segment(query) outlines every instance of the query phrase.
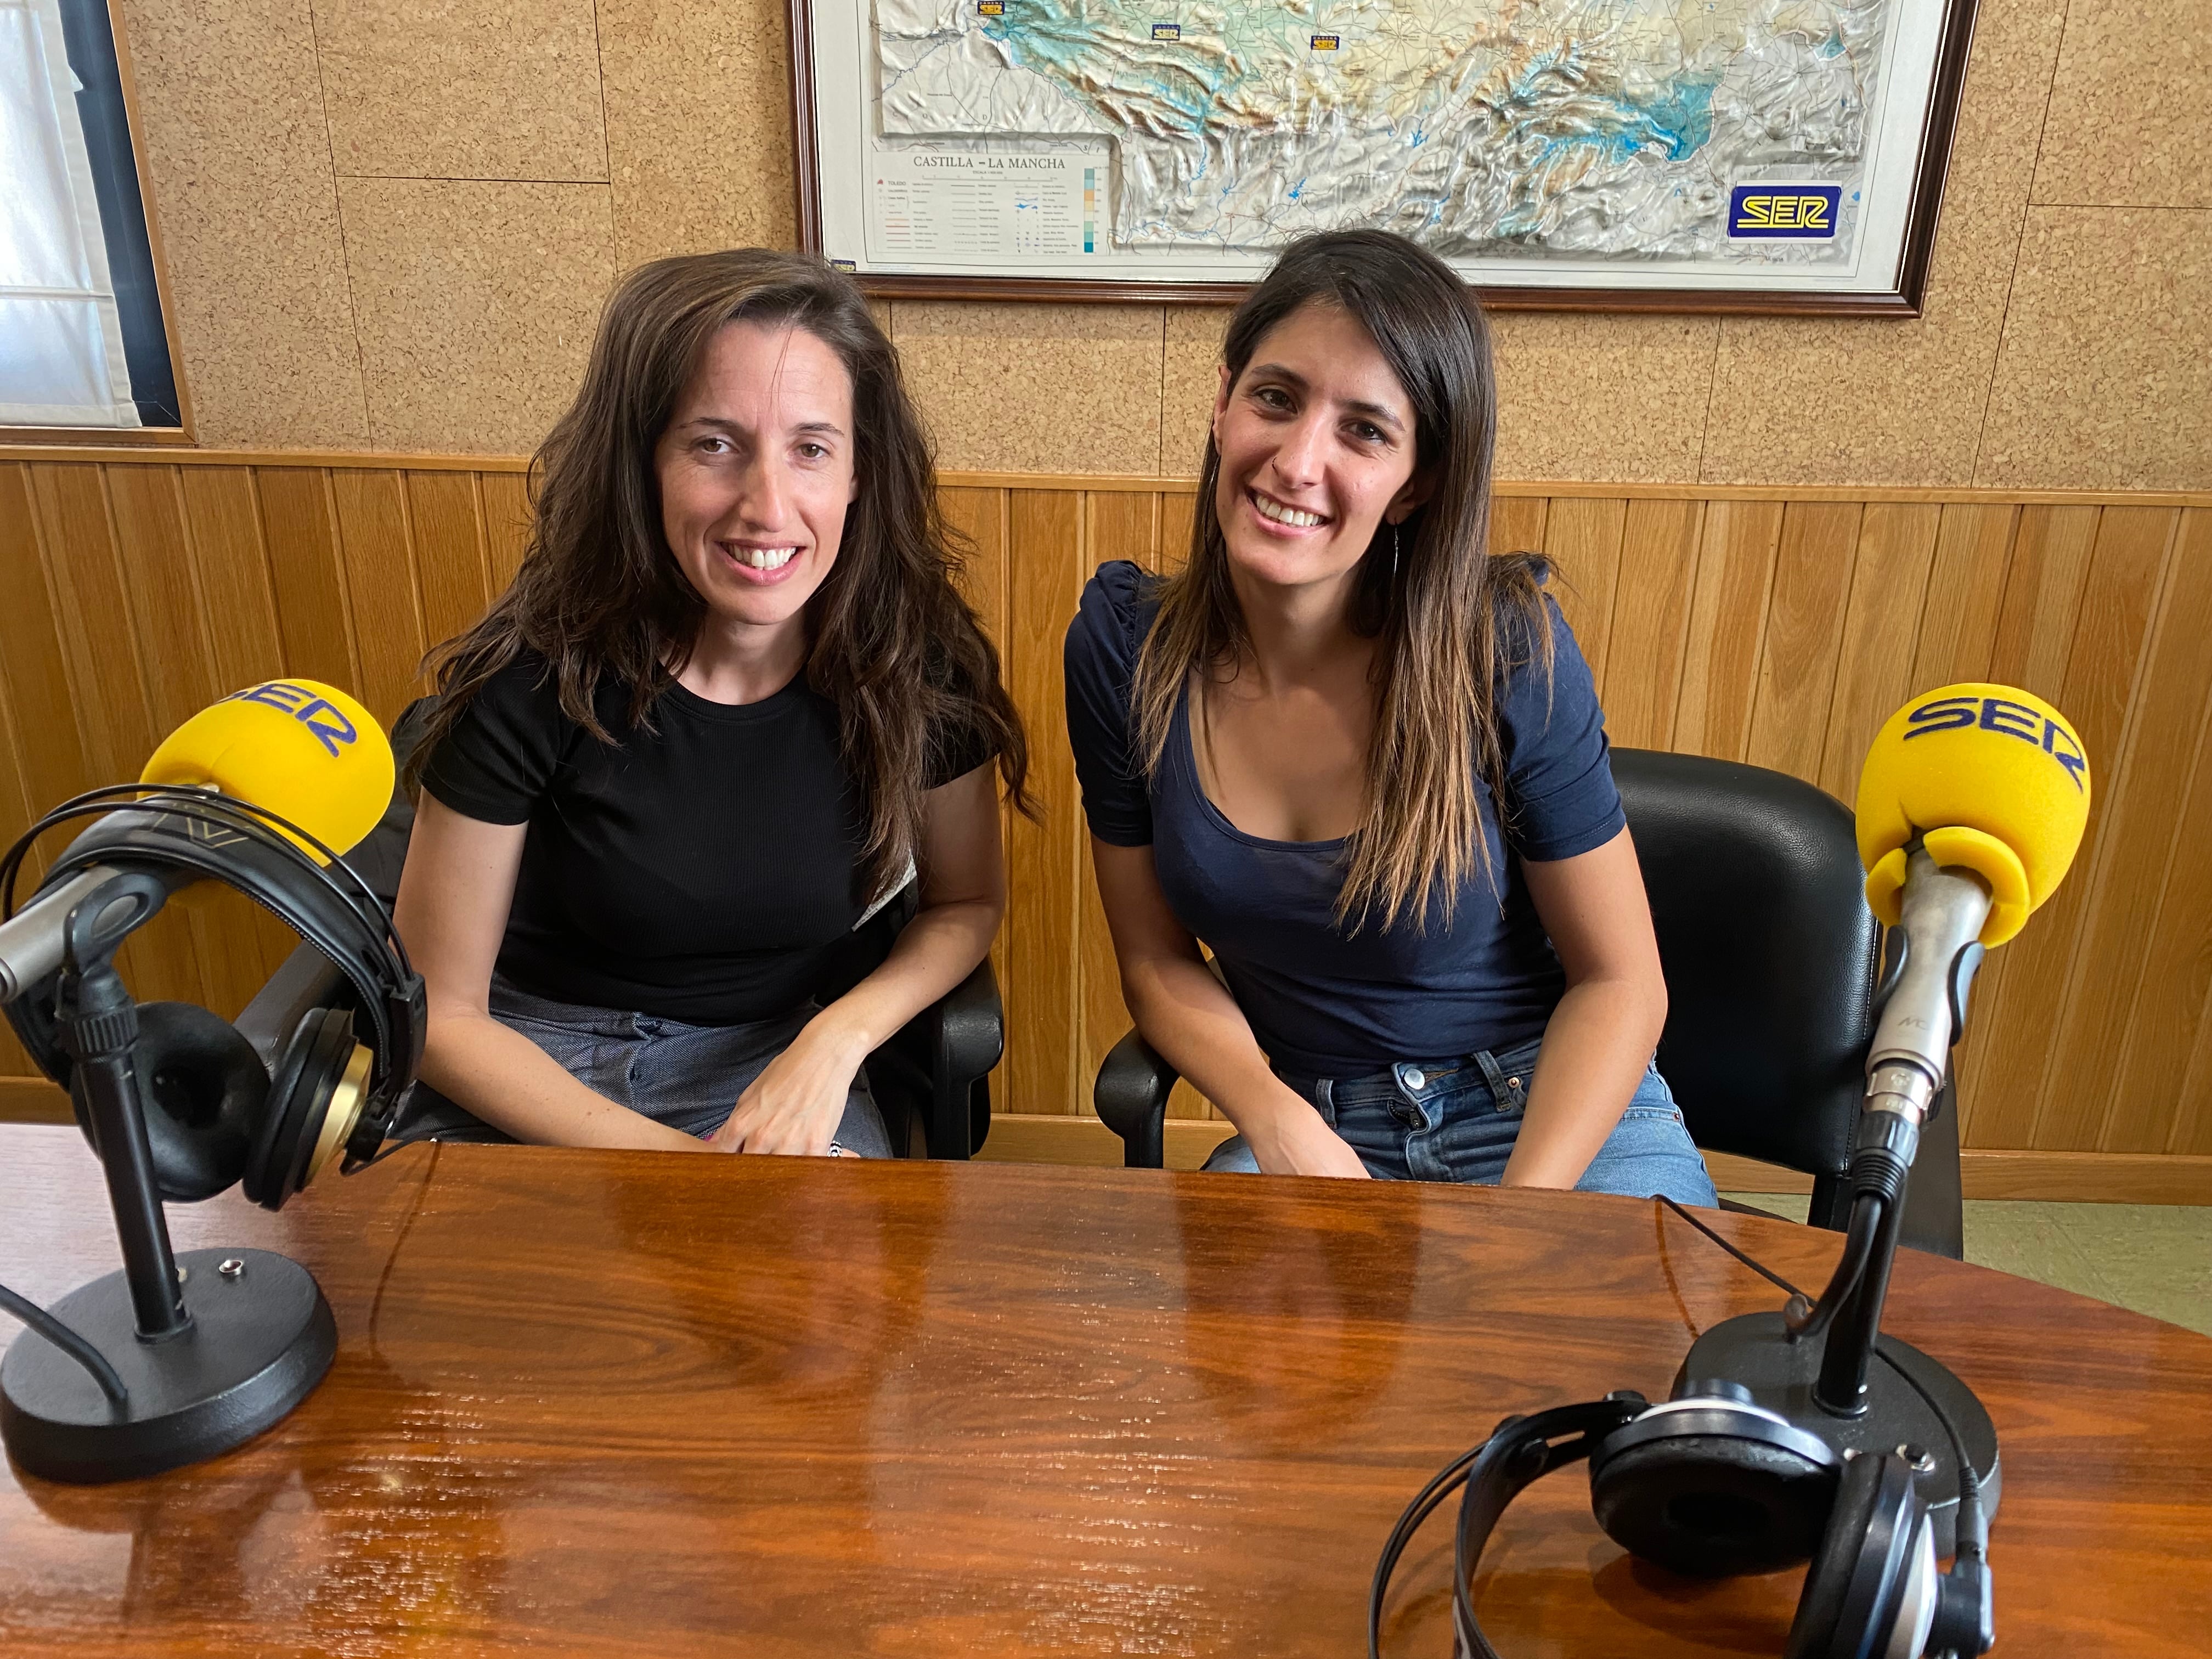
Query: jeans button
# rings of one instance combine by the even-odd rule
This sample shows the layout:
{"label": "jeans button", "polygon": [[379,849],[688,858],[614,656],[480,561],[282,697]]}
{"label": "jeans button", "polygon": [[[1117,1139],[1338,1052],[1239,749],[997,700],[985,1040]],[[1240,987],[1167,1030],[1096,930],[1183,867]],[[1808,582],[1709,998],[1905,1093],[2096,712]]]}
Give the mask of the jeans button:
{"label": "jeans button", "polygon": [[1418,1091],[1425,1086],[1426,1080],[1425,1073],[1418,1067],[1407,1068],[1403,1074],[1403,1080],[1406,1086],[1410,1089]]}
{"label": "jeans button", "polygon": [[1517,1076],[1508,1077],[1507,1081],[1509,1088],[1518,1089],[1522,1085],[1522,1079]]}

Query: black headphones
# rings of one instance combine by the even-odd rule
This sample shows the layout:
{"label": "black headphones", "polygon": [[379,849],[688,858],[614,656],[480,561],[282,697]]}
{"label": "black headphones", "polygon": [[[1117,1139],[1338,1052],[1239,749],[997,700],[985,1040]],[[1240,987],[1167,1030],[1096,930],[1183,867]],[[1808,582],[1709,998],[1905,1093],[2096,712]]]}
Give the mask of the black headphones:
{"label": "black headphones", "polygon": [[1544,1473],[1586,1457],[1595,1513],[1602,1529],[1631,1553],[1682,1575],[1709,1577],[1764,1572],[1805,1559],[1811,1563],[1784,1649],[1784,1659],[1915,1659],[1938,1655],[1981,1656],[1993,1643],[1984,1523],[1977,1484],[1962,1451],[1956,1556],[1950,1572],[1938,1574],[1929,1504],[1902,1450],[1841,1456],[1823,1441],[1751,1401],[1749,1391],[1732,1382],[1688,1382],[1658,1406],[1632,1392],[1504,1420],[1486,1442],[1438,1475],[1406,1511],[1382,1554],[1370,1603],[1370,1653],[1379,1640],[1382,1595],[1405,1543],[1465,1473],[1455,1557],[1454,1618],[1461,1650],[1473,1659],[1500,1659],[1473,1614],[1472,1586],[1480,1553],[1511,1498]]}
{"label": "black headphones", "polygon": [[[118,872],[98,926],[116,941],[149,918],[184,878],[215,879],[259,902],[330,961],[349,985],[352,1006],[309,1009],[269,1066],[233,1024],[192,1003],[158,1002],[137,1006],[136,1074],[157,1188],[166,1200],[204,1200],[240,1182],[249,1200],[275,1211],[343,1152],[348,1171],[373,1157],[415,1075],[425,1036],[426,995],[380,897],[331,850],[265,809],[210,791],[131,786],[95,790],[65,803],[33,825],[0,862],[0,914],[13,914],[14,879],[32,842],[48,829],[75,819],[97,818],[52,865],[40,890],[52,890],[95,866]],[[9,1022],[43,1073],[70,1091],[79,1124],[99,1152],[85,1097],[56,1012],[59,971],[6,1006]],[[300,842],[325,855],[319,865]]]}

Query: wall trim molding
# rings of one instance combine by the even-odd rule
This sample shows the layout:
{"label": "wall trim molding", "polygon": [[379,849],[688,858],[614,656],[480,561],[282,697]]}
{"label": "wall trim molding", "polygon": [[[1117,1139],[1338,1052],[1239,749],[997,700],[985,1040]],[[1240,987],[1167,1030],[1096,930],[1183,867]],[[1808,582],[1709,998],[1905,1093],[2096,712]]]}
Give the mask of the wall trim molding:
{"label": "wall trim molding", "polygon": [[[2212,1205],[2212,1157],[2061,1152],[1969,1150],[1960,1152],[1963,1195],[1971,1199],[2041,1200],[2167,1205]],[[989,1141],[980,1156],[985,1161],[1119,1165],[1122,1157],[1120,1139],[1097,1117],[1030,1114],[994,1114]],[[1810,1193],[1812,1179],[1801,1174],[1723,1153],[1707,1158],[1719,1188],[1732,1191]],[[1224,1120],[1169,1119],[1164,1138],[1167,1167],[1195,1170],[1216,1146],[1234,1131]]]}
{"label": "wall trim molding", "polygon": [[[2212,490],[2062,490],[1934,486],[1516,480],[1498,482],[1492,493],[1507,497],[1659,500],[1889,502],[2013,506],[2118,506],[2212,508]],[[112,443],[0,443],[0,462],[301,467],[364,471],[527,472],[530,459],[522,456],[133,446]],[[1106,474],[1028,473],[945,469],[937,475],[942,488],[1194,494],[1195,477]]]}
{"label": "wall trim molding", "polygon": [[39,1123],[73,1123],[75,1120],[70,1097],[58,1086],[43,1078],[0,1077],[0,1122]]}

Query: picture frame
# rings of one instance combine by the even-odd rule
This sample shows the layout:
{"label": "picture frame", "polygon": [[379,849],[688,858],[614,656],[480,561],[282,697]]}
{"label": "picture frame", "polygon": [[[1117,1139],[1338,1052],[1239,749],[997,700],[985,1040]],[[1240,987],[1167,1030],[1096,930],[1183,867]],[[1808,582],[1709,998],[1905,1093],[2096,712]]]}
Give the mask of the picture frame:
{"label": "picture frame", "polygon": [[[1054,302],[1233,304],[1273,256],[1269,246],[1234,250],[1244,270],[1218,269],[1230,257],[1172,246],[1153,257],[1108,246],[1115,225],[1083,208],[1085,260],[978,252],[943,258],[948,182],[890,176],[884,163],[918,169],[924,155],[950,167],[965,149],[1079,158],[1087,204],[1108,197],[1121,137],[915,137],[883,133],[881,100],[867,75],[882,0],[789,0],[794,152],[801,246],[852,270],[867,293],[885,298]],[[1976,0],[1875,0],[1885,11],[1885,78],[1875,77],[1882,110],[1864,189],[1848,197],[1858,214],[1847,282],[1828,270],[1747,268],[1737,277],[1644,256],[1510,262],[1452,257],[1489,308],[1549,311],[1912,318],[1922,312],[1975,18]],[[1016,202],[1075,247],[1076,167],[1063,159],[1049,169],[1060,174]],[[1802,234],[1788,216],[1835,213],[1829,228],[1851,216],[1840,186],[1814,180],[1772,198],[1768,209],[1785,227],[1765,233],[1778,240]],[[1023,5],[1050,6],[1052,0],[957,0],[959,12],[976,11],[982,29],[1017,27]],[[1004,179],[960,180],[961,199],[1015,225]],[[1738,185],[1729,195],[1729,231],[1760,223],[1759,186]],[[884,225],[927,251],[902,258]],[[1132,10],[1173,9],[1167,0],[1127,0]],[[939,17],[955,9],[955,0],[937,0]],[[1048,165],[1006,155],[1003,165]],[[887,0],[918,10],[926,0]]]}

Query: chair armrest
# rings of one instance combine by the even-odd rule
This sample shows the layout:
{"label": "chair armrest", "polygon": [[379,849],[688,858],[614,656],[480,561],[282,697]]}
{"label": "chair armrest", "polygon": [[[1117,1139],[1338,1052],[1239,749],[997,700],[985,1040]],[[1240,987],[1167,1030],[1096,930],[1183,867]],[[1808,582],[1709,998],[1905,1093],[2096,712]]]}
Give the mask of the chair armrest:
{"label": "chair armrest", "polygon": [[317,1008],[353,1006],[352,988],[336,967],[313,945],[301,943],[233,1022],[253,1047],[265,1066],[272,1070],[304,1015]]}
{"label": "chair armrest", "polygon": [[924,1133],[930,1158],[966,1160],[980,1149],[989,1130],[989,1108],[985,1080],[1003,1055],[1005,1039],[1003,1007],[991,962],[987,956],[961,983],[911,1021],[900,1035],[902,1052],[929,1067],[929,1098]]}
{"label": "chair armrest", "polygon": [[1133,1029],[1117,1042],[1102,1064],[1094,1087],[1094,1104],[1099,1116],[1124,1142],[1126,1168],[1158,1168],[1164,1165],[1164,1124],[1167,1101],[1179,1074]]}

